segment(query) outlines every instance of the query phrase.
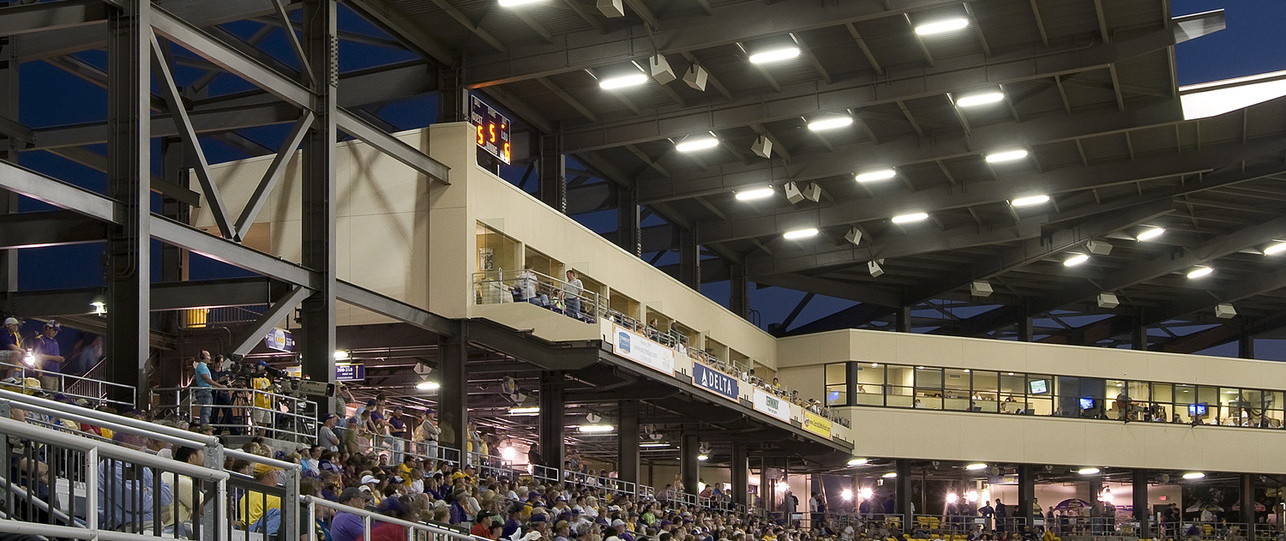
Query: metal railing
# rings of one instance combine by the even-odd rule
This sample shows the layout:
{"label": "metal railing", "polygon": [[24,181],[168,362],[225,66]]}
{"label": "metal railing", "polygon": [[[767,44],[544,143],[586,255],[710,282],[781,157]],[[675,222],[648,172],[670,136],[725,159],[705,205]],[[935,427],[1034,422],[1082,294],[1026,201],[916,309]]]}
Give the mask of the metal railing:
{"label": "metal railing", "polygon": [[197,329],[251,323],[255,322],[267,308],[267,305],[254,305],[253,307],[243,306],[185,309],[181,311],[180,326],[185,329]]}
{"label": "metal railing", "polygon": [[[316,440],[317,403],[305,398],[249,388],[210,388],[180,387],[154,389],[152,395],[159,395],[161,407],[174,407],[181,415],[195,422],[209,420],[201,424],[236,435],[260,433],[266,437],[278,440],[312,445]],[[200,403],[200,393],[204,391],[210,393],[210,401],[208,405]],[[267,399],[271,406],[267,408],[254,405],[261,399]],[[203,412],[207,407],[210,413]]]}
{"label": "metal railing", "polygon": [[475,272],[473,277],[475,304],[494,304],[520,302],[527,302],[573,318],[592,323],[607,315],[607,307],[598,293],[584,288],[576,288],[566,281],[532,271],[520,271],[507,274],[502,270]]}
{"label": "metal railing", "polygon": [[[85,375],[74,375],[40,369],[21,363],[0,362],[0,372],[19,381],[15,384],[0,384],[6,388],[20,388],[28,377],[41,382],[43,390],[55,393],[60,393],[75,400],[83,399],[93,404],[106,403],[122,409],[133,409],[136,401],[136,389],[131,386],[98,379]],[[113,399],[112,396],[128,396],[128,400]]]}
{"label": "metal railing", "polygon": [[485,538],[481,538],[443,526],[403,520],[369,511],[332,502],[305,494],[300,499],[308,513],[310,525],[316,522],[319,508],[334,513],[347,513],[361,517],[363,525],[363,534],[359,539],[371,539],[373,523],[385,523],[395,525],[405,529],[407,541],[444,541],[448,540],[465,541],[485,541]]}
{"label": "metal railing", "polygon": [[[92,440],[14,420],[0,416],[0,432],[23,442],[16,455],[9,445],[0,446],[0,462],[17,466],[11,474],[0,478],[5,490],[0,506],[7,518],[0,520],[0,532],[81,539],[138,540],[173,532],[195,532],[195,538],[201,538],[202,524],[183,525],[181,507],[184,496],[199,499],[202,494],[225,495],[227,487],[228,473],[189,464],[122,447],[101,445]],[[177,494],[164,479],[190,479],[189,494]],[[229,537],[207,535],[206,539],[226,541]]]}

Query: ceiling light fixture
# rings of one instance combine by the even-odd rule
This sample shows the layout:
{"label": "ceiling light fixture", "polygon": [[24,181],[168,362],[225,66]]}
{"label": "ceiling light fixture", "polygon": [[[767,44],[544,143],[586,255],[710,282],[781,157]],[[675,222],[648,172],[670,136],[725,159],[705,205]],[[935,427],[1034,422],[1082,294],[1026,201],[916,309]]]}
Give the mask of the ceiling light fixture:
{"label": "ceiling light fixture", "polygon": [[705,454],[701,454],[697,456],[697,460],[700,461],[705,461],[709,460],[709,455]]}
{"label": "ceiling light fixture", "polygon": [[649,442],[645,443],[640,443],[639,446],[641,448],[664,448],[669,446],[669,443],[659,442]]}
{"label": "ceiling light fixture", "polygon": [[1077,473],[1081,475],[1095,475],[1101,472],[1100,468],[1094,467],[1084,467],[1077,470]]}
{"label": "ceiling light fixture", "polygon": [[1208,276],[1213,273],[1213,268],[1206,266],[1198,266],[1190,270],[1186,275],[1188,279],[1199,279]]}
{"label": "ceiling light fixture", "polygon": [[801,49],[797,46],[792,45],[779,48],[767,49],[754,53],[749,56],[749,61],[753,64],[764,64],[778,62],[792,59],[798,57],[801,53]]}
{"label": "ceiling light fixture", "polygon": [[1192,480],[1203,479],[1206,475],[1202,472],[1187,472],[1182,475],[1182,478],[1186,480]]}
{"label": "ceiling light fixture", "polygon": [[895,472],[889,472],[884,474],[880,477],[887,479],[895,478],[899,475]]}
{"label": "ceiling light fixture", "polygon": [[986,469],[989,465],[985,463],[972,463],[965,466],[965,469],[969,471],[976,471]]}
{"label": "ceiling light fixture", "polygon": [[342,361],[350,359],[350,352],[346,350],[335,350],[333,354],[333,358],[337,361]]}
{"label": "ceiling light fixture", "polygon": [[1263,255],[1269,256],[1276,255],[1286,250],[1286,241],[1274,241],[1274,243],[1267,246],[1263,249]]}
{"label": "ceiling light fixture", "polygon": [[698,135],[689,137],[675,144],[675,149],[679,152],[691,152],[710,149],[718,146],[719,141],[716,137],[709,135]]}
{"label": "ceiling light fixture", "polygon": [[599,85],[602,90],[614,90],[632,87],[641,85],[647,82],[649,78],[644,72],[629,73],[607,77],[599,80]]}
{"label": "ceiling light fixture", "polygon": [[1135,236],[1136,240],[1140,242],[1151,240],[1159,237],[1165,233],[1166,229],[1159,227],[1152,227],[1142,231]]}
{"label": "ceiling light fixture", "polygon": [[416,385],[416,390],[427,391],[431,391],[440,389],[441,385],[437,382],[427,381],[422,381]]}
{"label": "ceiling light fixture", "polygon": [[999,103],[1005,99],[1005,94],[999,90],[976,93],[962,96],[955,100],[956,107],[967,108],[977,107]]}
{"label": "ceiling light fixture", "polygon": [[903,224],[919,222],[925,220],[930,216],[924,212],[914,212],[911,213],[893,216],[891,219],[892,223],[897,224]]}
{"label": "ceiling light fixture", "polygon": [[775,194],[775,190],[771,187],[766,187],[762,188],[756,188],[735,192],[735,199],[739,201],[747,201],[763,199],[770,197]]}
{"label": "ceiling light fixture", "polygon": [[887,168],[883,169],[879,169],[855,174],[855,180],[862,183],[883,181],[893,179],[896,175],[896,171],[891,168]]}
{"label": "ceiling light fixture", "polygon": [[799,229],[788,231],[783,234],[783,238],[787,240],[797,240],[816,236],[820,231],[816,228],[802,228],[804,229]]}
{"label": "ceiling light fixture", "polygon": [[969,26],[969,20],[964,17],[954,17],[921,24],[915,27],[915,33],[920,36],[928,36],[942,34],[957,31],[965,28]]}
{"label": "ceiling light fixture", "polygon": [[512,7],[536,3],[542,0],[499,0],[498,3],[501,7]]}
{"label": "ceiling light fixture", "polygon": [[1012,207],[1027,207],[1040,205],[1046,203],[1050,200],[1050,196],[1042,194],[1040,195],[1035,195],[1022,197],[1011,200],[1010,202]]}
{"label": "ceiling light fixture", "polygon": [[869,460],[865,458],[854,457],[850,459],[847,463],[848,466],[858,466],[868,464]]}
{"label": "ceiling light fixture", "polygon": [[527,416],[538,415],[540,411],[540,407],[513,407],[508,410],[510,415],[519,416]]}
{"label": "ceiling light fixture", "polygon": [[1085,263],[1091,258],[1086,254],[1078,253],[1070,256],[1063,261],[1063,265],[1067,267],[1071,267],[1080,265]]}
{"label": "ceiling light fixture", "polygon": [[854,121],[853,117],[849,115],[838,115],[834,116],[827,116],[814,119],[808,122],[808,130],[815,132],[827,131],[846,127],[852,125]]}
{"label": "ceiling light fixture", "polygon": [[578,429],[579,432],[584,433],[604,433],[613,431],[616,428],[612,425],[602,424],[589,424],[585,425],[581,425]]}
{"label": "ceiling light fixture", "polygon": [[1026,158],[1029,154],[1028,149],[1012,149],[991,153],[985,156],[985,161],[990,164],[996,164],[1017,161]]}

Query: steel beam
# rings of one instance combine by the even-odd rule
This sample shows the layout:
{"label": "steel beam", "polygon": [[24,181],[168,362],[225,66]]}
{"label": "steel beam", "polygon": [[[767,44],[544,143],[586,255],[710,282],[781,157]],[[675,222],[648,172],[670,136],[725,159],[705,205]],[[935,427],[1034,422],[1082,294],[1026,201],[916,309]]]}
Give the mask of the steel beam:
{"label": "steel beam", "polygon": [[1105,69],[1114,63],[1174,45],[1174,34],[1168,29],[1161,29],[1138,37],[1109,44],[1075,43],[1054,50],[1038,47],[984,59],[980,53],[944,59],[931,68],[888,68],[883,76],[872,73],[829,84],[817,81],[792,85],[769,97],[757,96],[698,110],[679,110],[620,121],[567,127],[564,138],[567,153],[575,153],[682,136],[687,134],[744,127],[757,123],[780,121],[856,107],[868,107],[937,96],[976,85],[980,81],[1001,84],[1044,79],[1056,76]]}
{"label": "steel beam", "polygon": [[100,0],[65,0],[58,2],[22,5],[14,5],[0,9],[0,36],[11,36],[60,29],[81,27],[85,25],[105,23],[109,7]]}
{"label": "steel beam", "polygon": [[958,185],[894,194],[886,197],[854,200],[807,209],[779,208],[772,214],[727,221],[698,224],[698,241],[705,244],[776,235],[784,231],[808,227],[826,228],[884,219],[909,210],[933,212],[1007,200],[1020,193],[1041,193],[1054,195],[1106,186],[1143,182],[1210,171],[1249,159],[1274,154],[1286,144],[1275,138],[1263,138],[1244,144],[1210,145],[1198,151],[1175,155],[1163,155],[1090,167],[1069,167],[1043,172],[1024,173],[1007,176],[1002,180],[974,183],[966,190]]}
{"label": "steel beam", "polygon": [[286,166],[314,123],[316,116],[310,111],[305,111],[296,123],[277,152],[273,159],[244,208],[235,225],[235,238],[240,241],[247,235],[264,203],[284,174]]}
{"label": "steel beam", "polygon": [[[200,308],[210,308],[267,304],[270,299],[271,280],[263,278],[242,278],[225,280],[164,283],[152,284],[152,312]],[[104,300],[102,287],[80,289],[12,292],[4,293],[0,303],[8,313],[18,314],[22,317],[53,318],[61,316],[81,315],[93,312],[90,303],[96,300]]]}
{"label": "steel beam", "polygon": [[754,278],[755,284],[782,287],[799,291],[810,292],[885,306],[900,306],[902,299],[901,293],[873,286],[810,276],[796,273],[786,273]]}
{"label": "steel beam", "polygon": [[[151,147],[150,126],[151,51],[152,33],[150,28],[153,12],[151,0],[122,0],[123,8],[111,10],[108,16],[108,122],[112,129],[107,143],[109,156],[108,195],[117,202],[112,217],[118,222],[110,231],[107,252],[109,316],[107,330],[112,339],[107,344],[108,371],[111,381],[137,388],[145,388],[144,367],[150,356],[151,214],[150,209]],[[149,399],[139,392],[135,398],[141,406]]]}
{"label": "steel beam", "polygon": [[300,302],[310,294],[309,290],[299,286],[294,286],[289,292],[273,303],[271,307],[266,311],[247,329],[241,329],[240,335],[233,339],[230,350],[233,355],[247,355],[258,344],[263,341],[269,331],[289,315]]}
{"label": "steel beam", "polygon": [[336,114],[336,124],[339,129],[363,141],[391,157],[439,182],[449,185],[449,168],[415,148],[372,125],[349,111],[339,109]]}
{"label": "steel beam", "polygon": [[66,210],[47,211],[7,214],[0,214],[0,250],[6,250],[75,244],[103,242],[107,237],[108,228],[101,221]]}
{"label": "steel beam", "polygon": [[301,206],[302,221],[301,248],[301,263],[313,271],[315,280],[312,294],[302,300],[301,313],[303,368],[304,374],[317,381],[334,383],[334,363],[336,315],[337,265],[336,252],[336,205],[337,183],[335,162],[338,112],[336,93],[338,62],[337,37],[337,0],[304,0],[304,44],[306,55],[313,69],[312,87],[308,92],[307,106],[315,116],[314,126],[304,134],[301,164],[302,173]]}
{"label": "steel beam", "polygon": [[456,324],[450,320],[376,292],[352,284],[341,280],[336,283],[336,298],[347,303],[408,324],[431,331],[441,336],[451,336],[459,332]]}

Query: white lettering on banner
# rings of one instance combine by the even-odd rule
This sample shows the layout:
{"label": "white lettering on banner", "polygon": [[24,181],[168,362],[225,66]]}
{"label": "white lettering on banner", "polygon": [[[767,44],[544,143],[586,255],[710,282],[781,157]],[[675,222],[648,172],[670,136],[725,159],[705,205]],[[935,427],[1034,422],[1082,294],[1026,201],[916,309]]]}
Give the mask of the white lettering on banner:
{"label": "white lettering on banner", "polygon": [[732,400],[738,400],[739,389],[738,380],[701,363],[693,362],[693,368],[694,384]]}
{"label": "white lettering on banner", "polygon": [[754,409],[788,423],[790,422],[790,413],[787,403],[779,398],[761,389],[755,388],[753,394]]}
{"label": "white lettering on banner", "polygon": [[674,372],[674,350],[645,338],[623,327],[613,325],[613,349],[616,354],[631,360],[639,364],[666,374],[673,376]]}

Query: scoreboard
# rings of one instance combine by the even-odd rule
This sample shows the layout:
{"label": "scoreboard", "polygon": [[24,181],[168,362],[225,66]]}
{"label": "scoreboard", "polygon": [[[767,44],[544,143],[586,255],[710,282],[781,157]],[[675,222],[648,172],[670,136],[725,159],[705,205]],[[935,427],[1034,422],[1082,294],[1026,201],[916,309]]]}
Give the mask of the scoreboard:
{"label": "scoreboard", "polygon": [[477,96],[470,94],[470,120],[475,129],[476,143],[478,147],[507,164],[511,163],[510,123],[508,119]]}

